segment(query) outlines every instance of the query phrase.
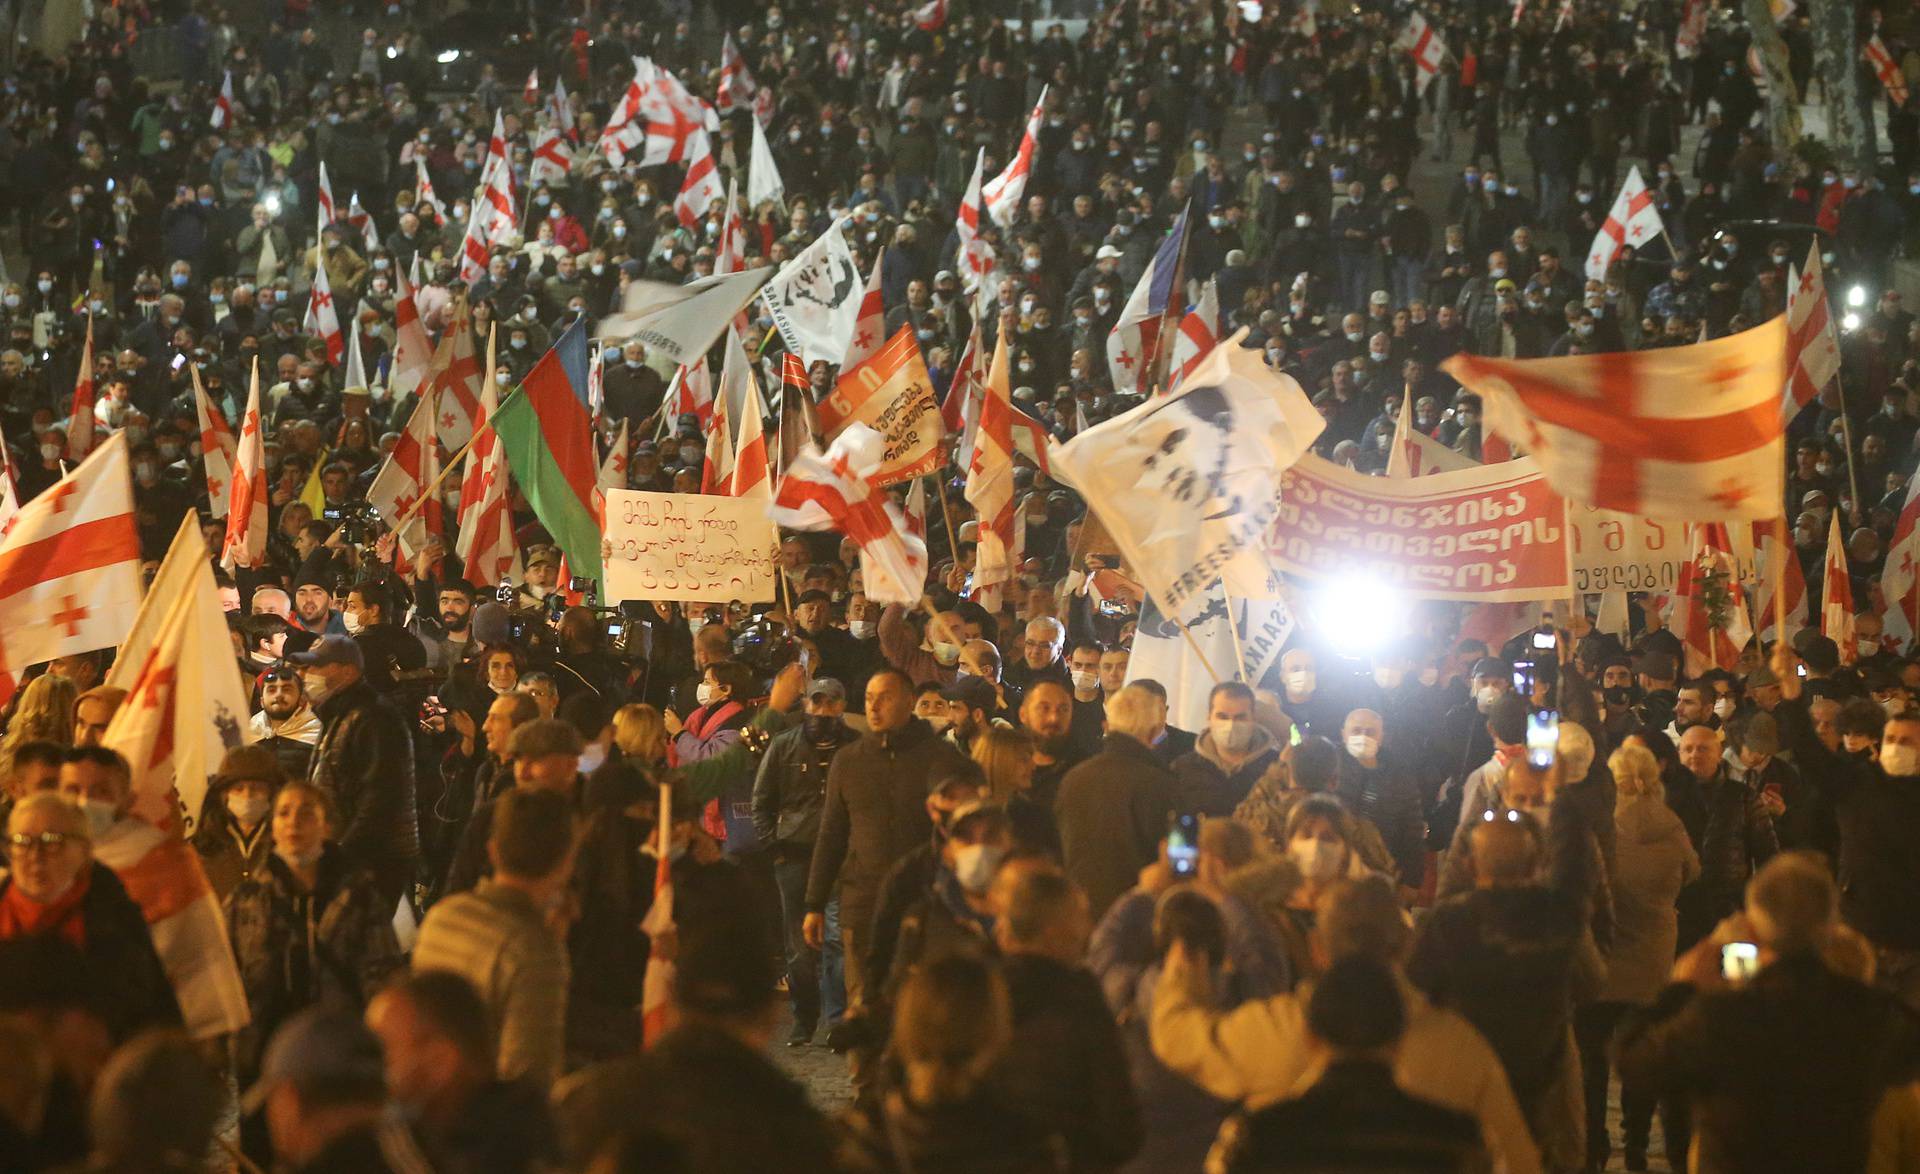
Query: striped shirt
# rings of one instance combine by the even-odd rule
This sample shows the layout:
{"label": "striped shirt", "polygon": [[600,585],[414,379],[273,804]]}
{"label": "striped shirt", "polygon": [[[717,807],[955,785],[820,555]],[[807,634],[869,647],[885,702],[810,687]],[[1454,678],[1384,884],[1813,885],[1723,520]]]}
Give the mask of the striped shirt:
{"label": "striped shirt", "polygon": [[412,961],[413,971],[442,970],[459,974],[472,983],[487,1006],[498,1045],[497,1073],[503,1080],[528,1076],[547,1088],[561,1075],[569,965],[564,943],[549,930],[542,914],[528,894],[490,879],[481,881],[473,891],[446,897],[431,908],[420,930]]}

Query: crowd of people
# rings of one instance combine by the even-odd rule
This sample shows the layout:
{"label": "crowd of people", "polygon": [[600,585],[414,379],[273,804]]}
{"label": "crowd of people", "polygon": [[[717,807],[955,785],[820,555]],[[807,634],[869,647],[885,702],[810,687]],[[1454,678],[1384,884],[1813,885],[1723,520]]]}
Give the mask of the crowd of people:
{"label": "crowd of people", "polygon": [[[252,734],[219,763],[183,854],[218,902],[249,1024],[195,1038],[180,995],[211,963],[160,927],[185,899],[125,850],[156,835],[134,810],[134,767],[102,742],[127,693],[107,684],[111,648],[37,665],[7,708],[0,752],[7,864],[0,895],[0,1169],[879,1171],[1552,1170],[1646,1169],[1907,1171],[1920,1155],[1920,651],[1885,642],[1877,586],[1920,448],[1920,331],[1892,285],[1891,244],[1920,229],[1920,117],[1886,102],[1893,170],[1855,167],[1817,139],[1776,151],[1748,57],[1747,7],[1700,3],[1425,6],[1447,54],[1428,78],[1395,5],[1120,4],[1067,23],[934,5],[672,12],[641,5],[511,5],[513,37],[452,90],[426,5],[350,6],[369,27],[280,0],[251,11],[109,12],[61,57],[25,56],[0,93],[0,200],[32,275],[0,288],[0,424],[20,501],[61,480],[78,436],[125,435],[142,546],[155,561],[189,509],[215,534],[195,388],[236,421],[257,365],[272,529],[264,566],[217,574]],[[746,266],[781,266],[843,220],[862,273],[878,263],[888,333],[909,327],[943,396],[967,347],[1006,341],[1012,401],[1058,439],[1142,402],[1110,360],[1109,335],[1173,224],[1188,217],[1180,277],[1322,410],[1322,456],[1383,473],[1403,400],[1419,432],[1480,460],[1482,405],[1437,367],[1458,350],[1517,359],[1681,345],[1777,317],[1810,238],[1874,303],[1842,337],[1840,377],[1795,422],[1785,507],[1815,606],[1831,516],[1844,515],[1856,618],[1844,646],[1813,628],[1696,677],[1650,601],[1622,640],[1574,612],[1563,627],[1465,636],[1462,607],[1427,604],[1362,657],[1304,623],[1264,680],[1216,682],[1194,730],[1169,719],[1198,702],[1130,668],[1141,600],[1089,591],[1119,560],[1085,543],[1087,502],[1026,455],[1014,474],[1027,556],[1000,591],[971,589],[977,523],[948,462],[922,608],[869,600],[855,540],[787,532],[777,601],[590,605],[524,496],[512,497],[523,575],[500,583],[462,567],[450,528],[407,559],[361,507],[416,397],[388,395],[403,274],[428,332],[470,331],[504,391],[571,327],[619,312],[634,281],[681,283],[714,273],[728,209],[674,210],[683,167],[614,162],[595,147],[642,55],[704,96],[721,84],[723,35],[759,88],[723,114],[712,142],[722,173],[743,181],[760,117],[785,192],[747,208]],[[601,451],[627,436],[630,488],[698,492],[709,441],[642,342],[601,339]],[[999,173],[1046,89],[1024,202],[1006,225],[979,221],[997,272],[975,291],[954,220],[974,168]],[[484,275],[462,281],[462,240],[499,113],[521,230],[489,241]],[[1582,263],[1629,166],[1645,176],[1665,234],[1592,277]],[[781,1069],[784,1048],[844,1055],[850,1103],[823,1104]],[[302,313],[320,269],[368,377],[357,386]],[[181,48],[178,79],[140,77],[131,43],[164,15]],[[765,387],[782,387],[780,335],[762,304],[746,309]],[[1808,12],[1780,23],[1802,94],[1814,80]],[[535,143],[564,125],[577,143],[565,178],[535,172]],[[1904,62],[1909,5],[1886,4],[1869,27]],[[323,163],[338,218],[313,232]],[[96,403],[72,402],[88,338]],[[813,363],[808,393],[823,399],[839,372]]]}

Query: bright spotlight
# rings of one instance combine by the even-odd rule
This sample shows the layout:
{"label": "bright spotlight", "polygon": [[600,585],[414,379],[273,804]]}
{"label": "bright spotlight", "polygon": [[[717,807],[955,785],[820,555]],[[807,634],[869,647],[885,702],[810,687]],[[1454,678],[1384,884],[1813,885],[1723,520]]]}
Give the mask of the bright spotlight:
{"label": "bright spotlight", "polygon": [[1854,285],[1849,288],[1846,295],[1846,304],[1852,308],[1863,307],[1867,301],[1867,291],[1863,285]]}
{"label": "bright spotlight", "polygon": [[1851,332],[1858,330],[1861,324],[1861,319],[1858,313],[1848,312],[1841,319],[1842,331]]}
{"label": "bright spotlight", "polygon": [[456,49],[445,49],[436,56],[437,63],[444,65],[448,65],[453,63],[458,60],[461,55],[460,50]]}
{"label": "bright spotlight", "polygon": [[281,197],[276,193],[269,192],[262,201],[271,217],[278,217],[282,209]]}
{"label": "bright spotlight", "polygon": [[1405,601],[1394,588],[1370,576],[1353,574],[1338,577],[1322,585],[1314,594],[1312,600],[1313,619],[1319,635],[1341,654],[1357,658],[1366,656],[1395,638],[1404,624]]}

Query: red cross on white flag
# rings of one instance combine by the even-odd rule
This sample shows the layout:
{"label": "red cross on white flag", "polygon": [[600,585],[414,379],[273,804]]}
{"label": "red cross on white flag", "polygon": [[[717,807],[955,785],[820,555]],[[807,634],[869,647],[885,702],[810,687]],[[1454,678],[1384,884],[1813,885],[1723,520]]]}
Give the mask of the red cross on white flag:
{"label": "red cross on white flag", "polygon": [[1646,188],[1636,165],[1630,171],[1605,221],[1594,239],[1585,267],[1586,277],[1596,280],[1605,280],[1608,269],[1626,246],[1640,247],[1664,232],[1652,191]]}
{"label": "red cross on white flag", "polygon": [[1553,488],[1568,500],[1647,517],[1768,519],[1778,515],[1784,491],[1784,448],[1778,398],[1786,376],[1786,322],[1783,314],[1758,327],[1704,343],[1654,350],[1527,360],[1503,360],[1460,354],[1441,365],[1455,379],[1482,396],[1487,424],[1534,455]]}

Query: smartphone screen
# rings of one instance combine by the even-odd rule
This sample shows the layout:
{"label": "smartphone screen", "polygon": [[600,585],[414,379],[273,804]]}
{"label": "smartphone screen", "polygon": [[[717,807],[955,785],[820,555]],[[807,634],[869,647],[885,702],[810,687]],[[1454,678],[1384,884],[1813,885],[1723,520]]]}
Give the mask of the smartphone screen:
{"label": "smartphone screen", "polygon": [[1751,978],[1758,970],[1758,946],[1750,942],[1732,942],[1723,946],[1721,956],[1723,977],[1731,982],[1743,982]]}
{"label": "smartphone screen", "polygon": [[1527,753],[1529,764],[1537,769],[1546,769],[1552,766],[1555,760],[1559,728],[1559,719],[1556,711],[1542,710],[1529,714],[1527,733]]}
{"label": "smartphone screen", "polygon": [[1557,634],[1550,629],[1535,630],[1532,639],[1532,647],[1537,650],[1549,650],[1555,648],[1557,644]]}
{"label": "smartphone screen", "polygon": [[1174,815],[1167,839],[1167,856],[1174,875],[1183,879],[1193,877],[1197,871],[1199,817],[1193,813],[1180,813]]}

